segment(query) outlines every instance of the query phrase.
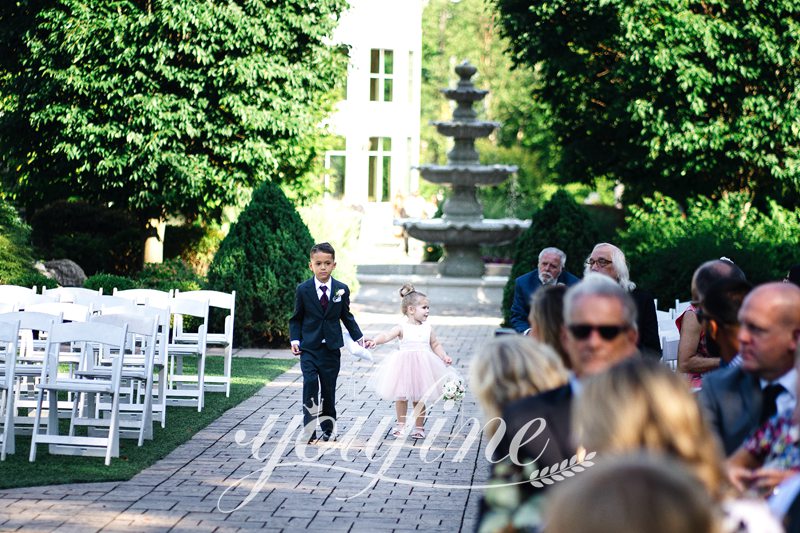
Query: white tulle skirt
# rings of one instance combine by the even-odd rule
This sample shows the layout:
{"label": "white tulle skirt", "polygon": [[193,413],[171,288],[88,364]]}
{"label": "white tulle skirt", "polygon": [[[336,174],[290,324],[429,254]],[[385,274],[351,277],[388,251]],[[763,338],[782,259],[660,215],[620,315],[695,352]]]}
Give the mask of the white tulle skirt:
{"label": "white tulle skirt", "polygon": [[380,365],[371,380],[372,387],[380,397],[386,400],[431,401],[441,397],[443,384],[456,374],[444,362],[429,350],[402,350],[390,353]]}

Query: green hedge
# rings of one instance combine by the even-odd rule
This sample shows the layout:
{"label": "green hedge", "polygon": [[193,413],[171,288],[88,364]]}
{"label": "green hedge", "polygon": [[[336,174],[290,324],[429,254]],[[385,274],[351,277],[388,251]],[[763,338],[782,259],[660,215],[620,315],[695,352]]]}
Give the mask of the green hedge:
{"label": "green hedge", "polygon": [[782,279],[791,264],[800,263],[800,211],[789,211],[770,201],[768,212],[762,213],[751,205],[751,198],[745,193],[731,193],[716,199],[697,197],[689,200],[685,212],[674,199],[660,195],[644,199],[642,207],[631,207],[626,230],[620,231],[618,244],[625,252],[631,267],[632,279],[655,295],[663,304],[658,307],[669,308],[675,299],[686,300],[690,298],[691,276],[698,265],[707,260],[726,256],[740,266],[750,281],[756,283]]}
{"label": "green hedge", "polygon": [[[309,268],[309,251],[314,243],[309,231],[294,208],[277,185],[267,182],[254,192],[252,199],[222,243],[209,269],[208,288],[228,292],[237,290],[235,341],[237,345],[252,346],[275,346],[288,344],[288,321],[293,311],[296,285],[311,275]],[[329,224],[336,224],[336,220],[330,220]]]}
{"label": "green hedge", "polygon": [[558,190],[542,208],[533,214],[530,227],[519,236],[514,244],[514,262],[509,279],[504,289],[503,300],[503,313],[505,325],[509,323],[511,303],[513,299],[515,279],[537,267],[539,252],[545,247],[554,246],[564,251],[567,255],[567,263],[565,269],[580,277],[582,276],[583,262],[590,252],[598,237],[596,225],[585,209],[577,203],[570,194],[563,190]]}
{"label": "green hedge", "polygon": [[45,284],[42,280],[43,276],[35,271],[32,249],[30,239],[31,229],[22,220],[14,208],[4,199],[0,199],[0,284],[12,284],[24,286],[40,285]]}

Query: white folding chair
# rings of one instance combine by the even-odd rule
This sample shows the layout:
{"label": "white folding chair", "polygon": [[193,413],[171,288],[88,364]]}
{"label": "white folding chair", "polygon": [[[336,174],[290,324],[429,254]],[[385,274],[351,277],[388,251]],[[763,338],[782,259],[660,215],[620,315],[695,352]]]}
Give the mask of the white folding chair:
{"label": "white folding chair", "polygon": [[[61,322],[61,316],[34,312],[13,312],[0,314],[0,323],[19,323],[19,330],[18,353],[16,358],[15,377],[14,423],[18,434],[30,433],[33,423],[33,413],[35,409],[37,393],[35,387],[41,377],[45,356],[46,339],[54,324]],[[59,402],[59,409],[67,409],[71,406],[66,402]]]}
{"label": "white folding chair", "polygon": [[[175,290],[175,298],[188,299],[199,301],[208,301],[210,316],[216,308],[225,312],[223,331],[207,331],[207,345],[212,346],[223,347],[223,375],[219,376],[206,374],[204,383],[206,392],[225,392],[227,398],[230,394],[235,304],[236,290],[229,293],[210,290],[203,290],[180,292]],[[174,338],[178,342],[196,342],[197,333],[184,331],[182,318],[177,318],[174,325]]]}
{"label": "white folding chair", "polygon": [[[207,330],[209,307],[207,301],[201,301],[179,298],[172,298],[169,304],[170,312],[173,318],[173,324],[187,316],[197,317],[200,322],[196,337],[192,340],[180,340],[175,338],[174,329],[167,349],[169,369],[168,374],[167,401],[169,405],[197,405],[198,412],[202,410],[204,403],[204,393],[205,365],[207,349]],[[184,373],[184,360],[188,357],[196,358],[196,372],[190,374]]]}
{"label": "white folding chair", "polygon": [[[37,386],[38,391],[37,404],[29,460],[34,463],[38,444],[48,444],[50,454],[92,456],[104,456],[106,465],[110,464],[111,457],[119,456],[119,416],[120,386],[127,333],[127,328],[104,324],[102,328],[92,323],[65,323],[54,325],[48,339],[45,363],[41,381]],[[75,425],[71,423],[68,435],[60,435],[57,416],[56,396],[60,391],[72,394],[72,421],[78,417],[81,405],[87,403],[87,396],[106,395],[112,399],[107,434],[103,437],[75,435]],[[97,357],[111,357],[111,371],[108,376],[86,379],[79,376],[69,376],[59,373],[59,364],[61,360],[60,344],[65,343],[81,346],[83,366]],[[45,391],[49,393],[47,411],[47,434],[40,433]]]}
{"label": "white folding chair", "polygon": [[680,337],[673,337],[665,336],[661,338],[662,350],[662,354],[661,363],[675,371],[677,371],[678,347],[680,341]]}
{"label": "white folding chair", "polygon": [[101,307],[100,312],[101,316],[121,314],[148,317],[156,320],[158,329],[153,360],[153,370],[155,377],[153,385],[155,392],[149,391],[153,394],[152,407],[152,413],[153,419],[161,423],[162,429],[166,424],[166,413],[167,399],[166,392],[167,380],[166,376],[167,360],[167,348],[169,339],[170,323],[170,313],[168,308],[159,308],[151,306],[137,306],[128,301],[126,306]]}
{"label": "white folding chair", "polygon": [[91,311],[89,306],[73,303],[50,301],[52,302],[39,303],[27,306],[24,311],[35,312],[61,316],[64,322],[84,322],[88,321]]}
{"label": "white folding chair", "polygon": [[[91,324],[103,325],[127,326],[128,336],[124,354],[121,378],[119,412],[119,434],[121,438],[138,438],[138,446],[143,446],[144,439],[153,440],[152,413],[153,366],[158,334],[158,317],[140,314],[126,313],[107,313],[89,318]],[[91,434],[97,433],[99,427],[104,428],[110,426],[110,419],[102,416],[111,409],[111,404],[101,396],[94,407],[95,417],[77,417],[72,423],[76,426],[89,426]],[[92,379],[108,379],[112,373],[114,359],[120,354],[112,352],[108,355],[110,359],[98,358],[90,362],[87,368],[77,371],[75,376]]]}
{"label": "white folding chair", "polygon": [[0,418],[3,422],[0,434],[0,461],[5,461],[7,454],[15,453],[16,432],[15,427],[15,390],[16,378],[15,373],[19,327],[19,322],[0,322],[0,362],[4,363],[0,367]]}

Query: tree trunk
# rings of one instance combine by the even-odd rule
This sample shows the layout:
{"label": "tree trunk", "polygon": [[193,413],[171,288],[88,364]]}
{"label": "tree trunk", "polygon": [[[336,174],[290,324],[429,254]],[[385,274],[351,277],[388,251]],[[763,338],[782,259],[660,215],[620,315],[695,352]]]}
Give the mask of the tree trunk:
{"label": "tree trunk", "polygon": [[145,240],[144,255],[144,263],[163,263],[163,245],[166,225],[166,221],[162,219],[150,219],[148,222],[148,229],[154,233]]}

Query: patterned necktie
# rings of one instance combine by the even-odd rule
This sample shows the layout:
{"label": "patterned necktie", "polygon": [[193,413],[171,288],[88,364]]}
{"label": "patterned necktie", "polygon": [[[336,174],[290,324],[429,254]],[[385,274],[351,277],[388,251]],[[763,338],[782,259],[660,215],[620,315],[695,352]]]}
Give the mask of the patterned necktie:
{"label": "patterned necktie", "polygon": [[326,311],[328,306],[329,300],[327,295],[327,291],[328,287],[324,285],[319,287],[322,292],[322,295],[320,299],[320,302],[324,313]]}
{"label": "patterned necktie", "polygon": [[777,405],[776,400],[779,395],[786,390],[781,384],[775,383],[766,386],[763,390],[762,411],[761,410],[760,424],[762,424],[777,413]]}

